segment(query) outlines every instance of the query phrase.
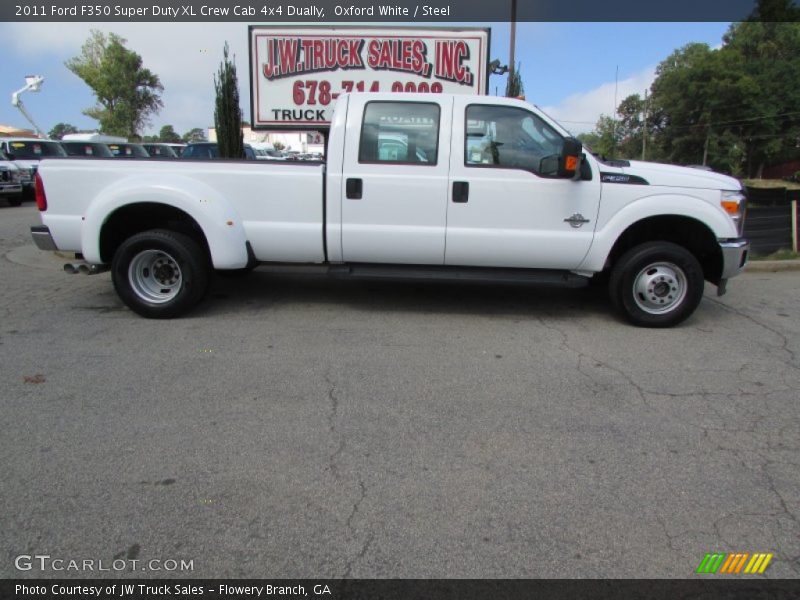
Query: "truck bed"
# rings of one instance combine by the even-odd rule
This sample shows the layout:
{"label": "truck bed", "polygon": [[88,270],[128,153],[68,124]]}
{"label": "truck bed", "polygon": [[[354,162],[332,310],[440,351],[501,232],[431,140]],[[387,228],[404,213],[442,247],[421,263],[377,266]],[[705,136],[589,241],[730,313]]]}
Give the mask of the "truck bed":
{"label": "truck bed", "polygon": [[324,260],[323,236],[324,164],[308,162],[189,160],[60,159],[42,161],[40,169],[46,185],[48,211],[42,213],[43,223],[49,226],[60,250],[82,252],[82,230],[89,210],[108,209],[104,203],[118,202],[122,198],[138,202],[153,202],[166,198],[189,206],[201,204],[206,212],[216,203],[227,207],[227,219],[243,229],[258,261],[320,262]]}

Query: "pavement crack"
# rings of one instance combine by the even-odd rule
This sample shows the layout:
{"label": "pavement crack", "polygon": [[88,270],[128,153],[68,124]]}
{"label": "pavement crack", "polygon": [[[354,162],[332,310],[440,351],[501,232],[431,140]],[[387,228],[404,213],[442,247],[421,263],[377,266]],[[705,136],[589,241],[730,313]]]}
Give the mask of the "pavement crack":
{"label": "pavement crack", "polygon": [[353,568],[356,562],[362,560],[368,551],[371,544],[374,538],[374,534],[370,534],[366,539],[359,552],[348,561],[345,568],[343,579],[347,579],[351,576]]}
{"label": "pavement crack", "polygon": [[[359,496],[352,505],[351,511],[346,520],[345,524],[351,535],[356,536],[356,531],[353,525],[353,520],[358,513],[361,505],[367,494],[366,486],[363,479],[359,478],[358,482],[359,488]],[[343,578],[346,579],[350,577],[354,565],[365,556],[374,537],[374,533],[370,533],[365,540],[360,549],[357,553],[349,558],[346,563]]]}
{"label": "pavement crack", "polygon": [[358,512],[360,506],[366,496],[366,487],[362,479],[359,479],[358,484],[359,484],[360,494],[357,500],[353,504],[352,509],[345,523],[347,528],[353,533],[355,533],[352,525],[352,521]]}
{"label": "pavement crack", "polygon": [[780,339],[782,343],[780,349],[789,356],[789,361],[787,365],[793,368],[797,368],[796,362],[796,354],[793,350],[789,348],[789,338],[782,332],[760,321],[754,317],[734,307],[728,305],[721,301],[714,298],[708,297],[707,300],[719,306],[725,310],[733,313],[772,333]]}
{"label": "pavement crack", "polygon": [[761,465],[761,469],[766,479],[768,489],[773,493],[778,500],[779,505],[783,514],[789,518],[800,531],[800,520],[796,514],[790,510],[786,501],[782,494],[777,489],[773,475],[769,472],[769,465],[776,461],[766,460]]}
{"label": "pavement crack", "polygon": [[583,375],[592,381],[593,389],[593,394],[596,396],[599,391],[594,380],[591,375],[584,370],[584,360],[588,360],[593,361],[596,367],[604,368],[620,375],[635,391],[641,403],[648,408],[652,408],[649,403],[646,390],[629,375],[622,370],[592,355],[586,353],[571,346],[569,340],[567,333],[555,325],[547,323],[542,317],[538,317],[539,323],[545,328],[558,334],[561,338],[561,347],[567,351],[573,353],[578,357],[577,370]]}
{"label": "pavement crack", "polygon": [[338,465],[338,461],[346,446],[346,439],[337,428],[337,422],[340,402],[336,392],[336,387],[331,379],[329,374],[326,373],[325,380],[328,385],[328,390],[327,395],[329,400],[330,406],[327,416],[329,434],[334,439],[338,438],[338,443],[334,451],[328,457],[328,469],[336,480],[340,480],[340,475]]}

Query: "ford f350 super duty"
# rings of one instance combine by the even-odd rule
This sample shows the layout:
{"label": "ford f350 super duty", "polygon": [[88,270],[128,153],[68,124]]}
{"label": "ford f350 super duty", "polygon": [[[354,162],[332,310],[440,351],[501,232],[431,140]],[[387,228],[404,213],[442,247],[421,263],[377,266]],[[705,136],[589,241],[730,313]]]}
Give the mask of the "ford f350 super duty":
{"label": "ford f350 super duty", "polygon": [[613,304],[634,324],[654,327],[675,325],[691,315],[701,300],[706,280],[724,292],[727,280],[743,271],[750,246],[742,237],[746,198],[737,179],[702,170],[630,161],[603,162],[588,153],[569,133],[531,104],[515,99],[438,94],[343,94],[335,106],[324,164],[308,162],[61,160],[42,160],[35,183],[42,224],[31,228],[40,249],[78,252],[84,263],[67,265],[68,271],[97,272],[109,269],[115,289],[129,308],[146,317],[163,318],[183,315],[203,298],[213,271],[246,271],[258,265],[324,265],[333,276],[528,283],[579,287],[593,278],[607,280]]}

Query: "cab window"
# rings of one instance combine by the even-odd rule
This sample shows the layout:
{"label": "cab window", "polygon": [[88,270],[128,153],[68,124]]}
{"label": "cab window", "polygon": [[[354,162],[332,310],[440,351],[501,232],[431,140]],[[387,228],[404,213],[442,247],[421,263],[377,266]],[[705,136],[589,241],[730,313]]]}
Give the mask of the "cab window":
{"label": "cab window", "polygon": [[538,116],[524,109],[510,106],[494,106],[472,105],[466,111],[465,166],[522,169],[541,175],[540,166],[543,158],[561,154],[564,142],[562,136]]}
{"label": "cab window", "polygon": [[404,102],[368,102],[365,107],[359,147],[359,163],[372,163],[407,164],[433,166],[437,165],[440,108],[437,104]]}

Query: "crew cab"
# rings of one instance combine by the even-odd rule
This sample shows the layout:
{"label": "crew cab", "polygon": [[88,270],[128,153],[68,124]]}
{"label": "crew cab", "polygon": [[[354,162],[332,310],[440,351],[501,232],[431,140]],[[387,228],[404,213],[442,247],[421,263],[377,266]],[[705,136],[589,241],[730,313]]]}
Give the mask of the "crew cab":
{"label": "crew cab", "polygon": [[631,161],[607,164],[586,153],[578,140],[534,106],[518,99],[439,94],[350,93],[339,97],[333,115],[324,163],[283,161],[179,161],[71,160],[43,161],[36,177],[36,195],[42,223],[31,230],[40,249],[79,252],[85,262],[67,269],[93,273],[109,269],[118,295],[132,310],[146,317],[161,318],[182,316],[204,297],[213,271],[246,271],[260,265],[325,266],[333,276],[522,283],[581,287],[594,278],[607,281],[613,303],[633,324],[655,327],[673,326],[688,317],[700,303],[707,280],[724,292],[727,280],[743,271],[750,247],[742,235],[746,199],[737,179],[693,169]]}

